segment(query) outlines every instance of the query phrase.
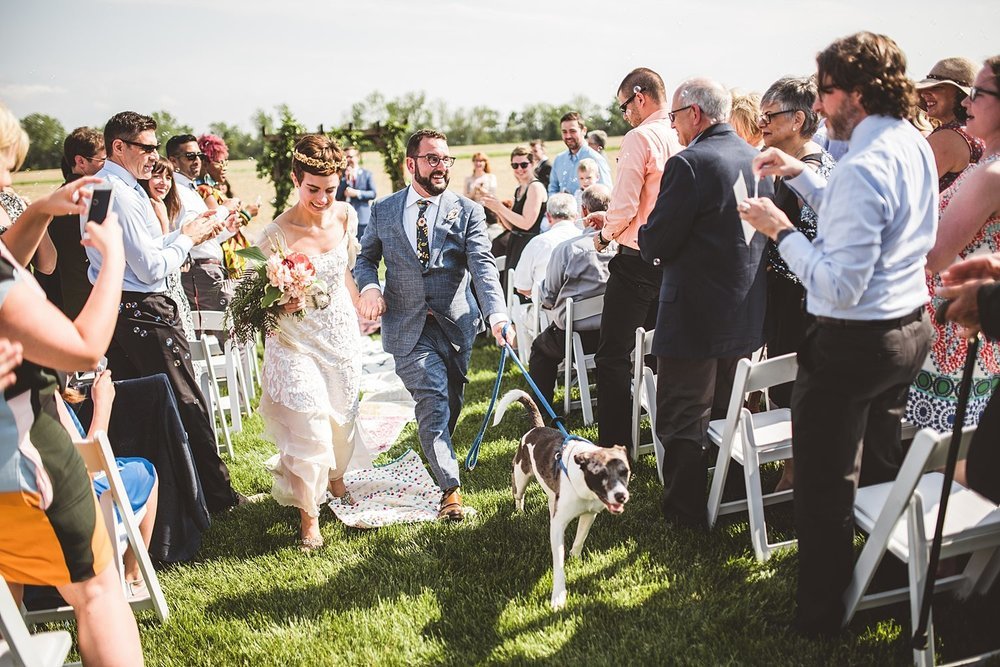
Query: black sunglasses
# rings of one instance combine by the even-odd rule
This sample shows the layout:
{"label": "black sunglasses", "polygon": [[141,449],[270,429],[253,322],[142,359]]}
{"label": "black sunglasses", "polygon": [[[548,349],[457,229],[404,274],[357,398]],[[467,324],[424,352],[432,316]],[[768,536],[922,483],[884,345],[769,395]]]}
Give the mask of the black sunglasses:
{"label": "black sunglasses", "polygon": [[510,165],[512,169],[526,169],[530,167],[531,163],[526,161],[524,162],[511,162]]}
{"label": "black sunglasses", "polygon": [[1000,92],[979,88],[974,86],[970,88],[969,96],[969,100],[973,102],[981,95],[986,95],[991,96],[995,98],[1000,99]]}
{"label": "black sunglasses", "polygon": [[190,151],[182,154],[186,159],[190,160],[201,159],[205,159],[205,154],[201,152],[196,152]]}
{"label": "black sunglasses", "polygon": [[128,140],[122,139],[123,142],[129,145],[133,146],[137,148],[142,152],[146,154],[150,154],[155,152],[159,149],[161,145],[160,143],[154,144],[145,144]]}
{"label": "black sunglasses", "polygon": [[632,95],[626,99],[626,101],[619,105],[619,109],[621,114],[625,114],[629,105],[634,99],[639,92],[642,92],[642,88],[639,86],[634,86]]}

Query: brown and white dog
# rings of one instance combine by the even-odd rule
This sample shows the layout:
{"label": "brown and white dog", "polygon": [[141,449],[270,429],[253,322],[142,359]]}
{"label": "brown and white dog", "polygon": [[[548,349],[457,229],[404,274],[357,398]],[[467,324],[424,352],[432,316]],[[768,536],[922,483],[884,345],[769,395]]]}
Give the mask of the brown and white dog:
{"label": "brown and white dog", "polygon": [[498,403],[494,424],[498,424],[510,404],[517,400],[526,408],[532,427],[522,438],[513,460],[512,489],[517,511],[524,511],[524,494],[531,479],[536,478],[548,496],[550,515],[550,538],[553,563],[553,588],[551,598],[551,608],[562,608],[566,600],[564,561],[564,533],[569,523],[579,516],[576,536],[569,555],[579,557],[596,515],[606,508],[613,514],[620,514],[629,498],[628,486],[630,469],[625,447],[604,448],[579,439],[568,439],[559,431],[545,426],[537,406],[530,396],[521,390],[510,390]]}

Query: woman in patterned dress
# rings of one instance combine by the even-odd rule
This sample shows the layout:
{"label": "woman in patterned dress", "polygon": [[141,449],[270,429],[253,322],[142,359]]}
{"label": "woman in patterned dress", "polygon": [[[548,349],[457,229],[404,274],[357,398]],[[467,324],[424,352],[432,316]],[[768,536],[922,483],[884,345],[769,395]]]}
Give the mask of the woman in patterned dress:
{"label": "woman in patterned dress", "polygon": [[[931,427],[942,432],[951,432],[957,405],[957,393],[967,348],[966,341],[954,323],[938,324],[933,316],[943,301],[935,294],[941,283],[939,273],[957,260],[1000,251],[1000,141],[1000,56],[988,60],[976,79],[976,86],[962,104],[968,113],[968,131],[985,142],[985,155],[977,164],[965,170],[953,184],[941,194],[939,227],[936,242],[927,259],[928,285],[932,299],[929,306],[935,331],[930,353],[911,387],[907,407],[907,419],[920,427]],[[1000,379],[1000,342],[984,340],[979,350],[970,399],[964,425],[975,425]]]}

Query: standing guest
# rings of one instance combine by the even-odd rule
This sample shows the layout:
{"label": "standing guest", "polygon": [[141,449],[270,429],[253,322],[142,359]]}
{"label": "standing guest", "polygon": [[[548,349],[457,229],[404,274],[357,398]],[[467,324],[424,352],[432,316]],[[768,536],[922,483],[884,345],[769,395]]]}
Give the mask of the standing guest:
{"label": "standing guest", "polygon": [[[218,311],[225,310],[233,294],[234,286],[228,279],[223,244],[235,234],[231,229],[225,229],[219,234],[193,247],[190,252],[191,262],[189,269],[180,273],[181,284],[190,309]],[[173,168],[174,189],[179,206],[175,215],[168,216],[169,231],[175,230],[177,226],[209,211],[204,194],[197,184],[206,157],[199,146],[197,138],[190,134],[172,136],[166,143],[166,153]],[[230,200],[223,204],[212,199],[213,203],[226,208],[228,213],[238,208],[238,202]]]}
{"label": "standing guest", "polygon": [[[127,110],[113,116],[105,126],[104,137],[109,158],[97,175],[111,184],[115,191],[113,210],[117,213],[123,230],[126,264],[120,308],[111,345],[107,352],[108,366],[119,380],[166,373],[177,400],[180,416],[188,435],[192,453],[210,512],[219,512],[235,505],[241,498],[230,485],[228,468],[219,457],[205,399],[193,371],[187,340],[172,300],[166,294],[166,277],[180,267],[193,246],[219,234],[225,225],[208,212],[180,225],[176,231],[164,236],[150,200],[138,183],[138,179],[148,179],[157,160],[156,125],[154,119]],[[92,283],[96,282],[103,259],[89,246],[87,252],[91,264],[89,276]]]}
{"label": "standing guest", "polygon": [[610,262],[604,313],[601,320],[600,342],[595,357],[597,375],[599,443],[604,446],[631,443],[631,354],[634,347],[635,329],[641,325],[650,331],[656,322],[662,272],[660,267],[649,264],[640,257],[638,231],[647,221],[656,201],[665,162],[683,149],[671,124],[668,102],[662,78],[650,68],[637,68],[626,75],[617,89],[619,108],[626,122],[633,128],[623,138],[618,158],[618,180],[613,189],[607,212],[591,212],[585,223],[601,231],[594,238],[595,249],[604,250],[613,240],[618,242],[618,252]]}
{"label": "standing guest", "polygon": [[[375,203],[354,273],[361,288],[358,313],[367,320],[383,316],[383,348],[394,356],[396,371],[414,400],[420,442],[442,494],[438,518],[461,522],[465,514],[460,493],[459,469],[451,439],[461,411],[472,344],[487,318],[498,345],[505,341],[503,332],[508,320],[486,229],[482,207],[447,190],[450,168],[454,163],[444,134],[426,128],[413,134],[406,144],[406,166],[413,178],[411,185]],[[386,266],[384,296],[377,276],[382,259]],[[505,342],[513,346],[514,330],[509,327]]]}
{"label": "standing guest", "polygon": [[839,162],[847,152],[849,147],[849,141],[831,138],[828,133],[826,123],[826,119],[820,111],[820,118],[817,129],[813,137],[813,141],[829,153],[835,162]]}
{"label": "standing guest", "polygon": [[[176,229],[181,213],[181,205],[172,162],[160,156],[153,167],[149,180],[139,180],[140,185],[149,197],[160,226],[163,235],[167,235]],[[194,340],[196,336],[189,304],[181,282],[181,270],[179,269],[168,274],[166,281],[166,293],[176,304],[180,320],[188,340]]]}
{"label": "standing guest", "polygon": [[[758,233],[748,236],[740,220],[734,183],[752,183],[751,163],[758,152],[742,140],[729,123],[731,96],[727,89],[711,79],[697,78],[683,82],[673,95],[672,123],[685,150],[667,160],[655,206],[639,232],[639,248],[645,261],[662,266],[662,282],[652,352],[657,358],[656,432],[664,448],[662,471],[664,486],[661,508],[668,522],[695,527],[706,525],[707,432],[709,420],[725,417],[738,361],[762,345],[766,295],[765,258],[766,238]],[[773,194],[769,180],[758,187],[765,198]]]}
{"label": "standing guest", "polygon": [[760,149],[763,145],[763,136],[758,124],[761,107],[761,96],[755,92],[744,93],[733,88],[731,92],[732,98],[732,107],[729,119],[729,123],[741,138],[754,148]]}
{"label": "standing guest", "polygon": [[[488,156],[480,151],[472,155],[473,173],[464,180],[464,193],[466,197],[482,205],[484,196],[496,197],[497,189],[497,182],[496,177],[491,171]],[[497,220],[496,214],[486,209],[486,220],[489,225],[496,224]]]}
{"label": "standing guest", "polygon": [[[559,365],[565,357],[566,299],[571,298],[577,301],[604,294],[609,275],[608,264],[614,254],[608,249],[600,251],[595,248],[592,237],[597,231],[589,229],[581,235],[563,242],[553,249],[545,270],[545,276],[540,288],[541,306],[551,311],[551,324],[532,341],[528,370],[545,400],[554,406],[553,397]],[[597,315],[574,323],[574,331],[579,333],[584,352],[590,354],[596,350],[599,342],[601,315]],[[584,190],[582,214],[587,215],[593,212],[606,211],[612,194],[606,185],[595,184]],[[563,195],[553,195],[554,199]]]}
{"label": "standing guest", "polygon": [[358,238],[360,239],[364,232],[371,214],[371,203],[377,197],[372,172],[360,166],[360,155],[357,146],[348,146],[345,150],[345,156],[346,164],[343,176],[339,182],[336,194],[336,201],[347,201],[354,209],[358,217]]}
{"label": "standing guest", "polygon": [[934,157],[927,142],[906,119],[916,96],[913,84],[906,76],[906,58],[894,41],[883,35],[862,32],[836,41],[818,55],[818,111],[825,113],[832,138],[850,140],[850,150],[827,181],[798,160],[772,147],[755,159],[755,172],[780,178],[820,215],[816,239],[811,243],[769,199],[748,200],[740,207],[745,220],[776,243],[784,260],[806,288],[808,312],[816,318],[798,352],[799,366],[792,397],[793,449],[796,476],[794,506],[799,555],[799,574],[795,628],[805,635],[831,635],[840,629],[844,612],[843,595],[851,576],[853,556],[853,508],[856,486],[894,480],[901,462],[900,423],[909,386],[928,352],[931,330],[922,310],[928,299],[924,276],[925,258],[935,239],[937,199]]}
{"label": "standing guest", "polygon": [[584,158],[591,158],[598,162],[600,173],[600,182],[611,187],[610,171],[605,157],[585,144],[584,140],[587,130],[582,117],[578,112],[570,112],[561,117],[560,124],[563,140],[567,150],[557,155],[553,161],[548,190],[549,195],[564,192],[574,194],[579,188],[576,169],[579,161]]}
{"label": "standing guest", "polygon": [[[811,140],[818,123],[818,114],[813,110],[817,93],[815,82],[811,77],[785,77],[773,83],[763,95],[758,123],[765,147],[776,148],[798,159],[823,178],[828,178],[835,163],[829,154]],[[787,266],[774,244],[768,242],[768,293],[765,337],[769,358],[797,351],[805,335],[807,324],[805,309],[805,291],[800,280]],[[780,176],[774,183],[774,203],[809,241],[816,237],[817,216],[814,210],[799,199]],[[769,389],[769,398],[778,407],[790,407],[791,383]],[[786,484],[791,484],[790,467],[786,465]]]}
{"label": "standing guest", "polygon": [[943,192],[969,164],[977,163],[983,153],[983,142],[966,131],[967,112],[962,103],[968,95],[978,67],[972,60],[960,57],[950,57],[936,63],[925,79],[915,84],[928,115],[937,126],[927,138],[934,153],[937,171],[939,192]]}
{"label": "standing guest", "polygon": [[589,147],[604,156],[608,138],[607,132],[601,130],[593,130],[587,134],[587,142]]}
{"label": "standing guest", "polygon": [[[98,182],[88,177],[38,199],[23,212],[20,223],[0,243],[0,350],[3,390],[0,394],[0,426],[6,436],[0,440],[0,453],[5,469],[0,485],[0,571],[18,605],[22,598],[24,585],[55,586],[76,614],[80,655],[85,664],[116,665],[142,665],[143,660],[136,620],[122,593],[110,543],[84,462],[58,418],[58,383],[53,368],[94,368],[110,339],[124,266],[120,229],[113,214],[101,223],[87,223],[88,245],[107,260],[80,318],[72,323],[47,300],[29,272],[22,268],[21,258],[31,258],[53,215],[82,214],[86,209],[85,187]],[[0,188],[9,186],[21,129],[17,118],[0,104]]]}
{"label": "standing guest", "polygon": [[550,160],[546,154],[544,143],[541,139],[536,139],[529,142],[529,147],[535,163],[534,172],[535,176],[543,185],[547,189],[549,185],[551,173],[552,165]]}
{"label": "standing guest", "polygon": [[[936,241],[927,258],[928,287],[932,298],[929,306],[930,320],[934,329],[931,351],[911,387],[907,407],[907,419],[919,427],[931,427],[941,432],[950,432],[956,415],[958,389],[967,348],[966,339],[956,324],[938,324],[934,316],[942,301],[937,293],[942,284],[940,273],[957,259],[961,261],[988,254],[996,250],[996,240],[1000,234],[1000,98],[990,95],[990,91],[1000,91],[1000,57],[988,59],[975,80],[974,96],[965,97],[962,103],[967,114],[967,133],[985,143],[985,156],[975,165],[969,167],[940,196],[940,215]],[[998,383],[1000,372],[1000,346],[995,340],[981,344],[974,372],[974,381],[965,419],[965,426],[976,425]]]}
{"label": "standing guest", "polygon": [[574,197],[566,193],[558,193],[549,197],[546,206],[546,216],[549,223],[549,230],[532,238],[525,247],[513,276],[515,290],[525,297],[531,298],[533,287],[542,281],[545,276],[552,251],[563,242],[580,236],[581,230],[576,223],[579,217],[579,211]]}
{"label": "standing guest", "polygon": [[[482,202],[486,209],[496,215],[499,222],[506,230],[506,269],[515,269],[523,251],[530,240],[539,234],[542,221],[545,216],[544,208],[548,195],[540,180],[535,177],[535,172],[532,168],[533,154],[522,146],[516,146],[511,153],[511,166],[518,184],[514,193],[514,202],[512,208],[507,208],[493,195],[483,195]],[[504,244],[502,235],[495,240],[494,244]]]}
{"label": "standing guest", "polygon": [[[68,318],[76,319],[91,293],[91,285],[87,276],[89,265],[85,249],[81,244],[81,236],[78,215],[56,217],[49,226],[49,235],[57,252],[56,273],[60,289],[61,300],[59,307]],[[80,127],[73,130],[64,141],[62,167],[67,184],[82,177],[95,175],[103,167],[106,159],[103,134],[96,128]]]}
{"label": "standing guest", "polygon": [[[201,177],[196,184],[199,193],[204,199],[206,206],[210,209],[224,207],[230,212],[236,211],[239,215],[236,219],[241,227],[249,223],[259,211],[259,205],[242,205],[239,199],[235,197],[227,178],[229,159],[229,150],[223,139],[215,135],[205,134],[198,138],[198,145],[203,155]],[[239,228],[233,234],[221,241],[223,269],[227,280],[235,280],[241,276],[245,267],[245,259],[236,254],[237,250],[248,247],[250,243]],[[228,304],[228,297],[223,295],[224,305]],[[235,288],[230,284],[225,291],[230,291]]]}

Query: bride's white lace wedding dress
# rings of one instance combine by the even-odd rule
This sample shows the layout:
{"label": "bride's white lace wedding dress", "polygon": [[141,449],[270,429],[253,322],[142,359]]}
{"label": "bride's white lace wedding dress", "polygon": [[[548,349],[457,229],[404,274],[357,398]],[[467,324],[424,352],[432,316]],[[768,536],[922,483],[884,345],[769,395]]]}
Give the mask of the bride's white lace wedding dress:
{"label": "bride's white lace wedding dress", "polygon": [[[319,278],[326,282],[330,297],[330,305],[322,310],[307,306],[304,316],[284,315],[279,318],[279,333],[266,338],[262,376],[262,394],[259,409],[263,419],[265,437],[275,443],[280,452],[267,463],[273,477],[272,495],[279,504],[297,507],[317,517],[330,480],[342,478],[348,467],[369,467],[371,462],[358,421],[361,356],[358,318],[345,282],[345,273],[357,252],[355,217],[340,245],[326,252],[311,258]],[[272,223],[263,232],[268,236],[259,246],[270,253],[269,241],[285,244],[280,229]]]}

